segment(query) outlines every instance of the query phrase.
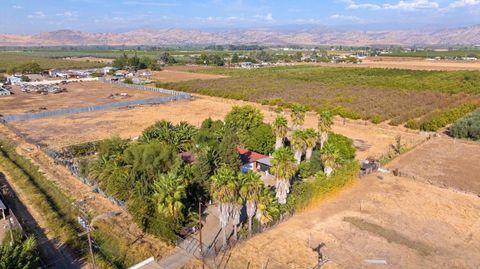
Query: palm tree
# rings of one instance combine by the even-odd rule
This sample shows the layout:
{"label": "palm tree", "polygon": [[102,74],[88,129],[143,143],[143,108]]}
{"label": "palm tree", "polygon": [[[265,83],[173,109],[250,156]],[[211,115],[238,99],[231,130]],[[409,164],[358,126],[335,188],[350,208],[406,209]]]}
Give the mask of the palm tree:
{"label": "palm tree", "polygon": [[304,141],[306,148],[306,160],[308,161],[310,160],[312,155],[313,149],[317,143],[318,135],[314,128],[309,128],[304,131]]}
{"label": "palm tree", "polygon": [[294,130],[300,128],[303,124],[305,120],[305,115],[307,110],[305,106],[297,103],[294,103],[291,109],[291,116],[293,127]]}
{"label": "palm tree", "polygon": [[328,176],[330,176],[334,169],[337,165],[337,162],[339,158],[339,152],[334,146],[330,144],[326,144],[322,150],[321,157],[322,162],[324,167],[324,171],[328,178]]}
{"label": "palm tree", "polygon": [[252,219],[254,216],[257,209],[257,205],[259,201],[261,192],[264,188],[264,184],[259,175],[251,171],[247,173],[243,174],[243,173],[239,175],[240,187],[239,191],[241,196],[246,203],[246,209],[248,220],[248,234],[251,235],[252,231]]}
{"label": "palm tree", "polygon": [[277,200],[272,193],[268,188],[263,188],[262,192],[260,193],[255,216],[258,221],[259,221],[261,225],[265,225],[277,217],[280,213],[279,205]]}
{"label": "palm tree", "polygon": [[303,153],[306,147],[305,139],[305,135],[304,131],[300,130],[295,130],[292,136],[291,142],[292,148],[294,152],[294,156],[298,164],[300,164]]}
{"label": "palm tree", "polygon": [[223,234],[223,244],[224,248],[227,245],[226,228],[228,224],[231,212],[232,212],[233,198],[235,194],[235,186],[232,186],[232,184],[235,180],[235,172],[231,169],[225,166],[223,166],[217,170],[215,174],[211,178],[211,192],[213,198],[217,204],[217,208],[220,214],[218,215]]}
{"label": "palm tree", "polygon": [[275,150],[283,146],[283,142],[288,130],[288,123],[287,119],[283,116],[282,115],[278,115],[275,120],[273,124],[274,131],[276,136],[276,139]]}
{"label": "palm tree", "polygon": [[318,130],[320,134],[320,148],[322,149],[328,139],[328,135],[331,130],[331,127],[333,123],[332,116],[331,112],[327,111],[324,111],[320,113],[318,121]]}
{"label": "palm tree", "polygon": [[293,154],[289,148],[281,148],[274,152],[271,162],[272,166],[271,169],[276,178],[276,197],[280,204],[285,204],[287,196],[290,190],[290,180],[296,172],[297,166]]}
{"label": "palm tree", "polygon": [[182,178],[173,173],[166,174],[161,174],[155,182],[153,183],[154,191],[153,197],[157,204],[157,208],[159,212],[168,216],[175,218],[177,218],[179,213],[183,210],[184,206],[183,201],[186,197],[186,189]]}

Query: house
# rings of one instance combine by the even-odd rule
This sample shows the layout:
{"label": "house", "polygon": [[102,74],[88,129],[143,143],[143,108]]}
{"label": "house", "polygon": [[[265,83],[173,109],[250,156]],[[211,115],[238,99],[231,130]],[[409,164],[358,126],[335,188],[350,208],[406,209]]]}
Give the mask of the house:
{"label": "house", "polygon": [[22,79],[20,77],[13,75],[7,78],[7,83],[11,85],[20,85],[22,83]]}
{"label": "house", "polygon": [[110,67],[106,66],[108,67],[104,67],[103,66],[102,71],[104,74],[105,75],[106,75],[112,71],[113,71],[114,68],[112,67]]}
{"label": "house", "polygon": [[243,68],[251,68],[253,67],[253,63],[251,62],[242,62],[241,64],[240,62],[240,67]]}
{"label": "house", "polygon": [[238,147],[237,149],[240,155],[240,156],[242,163],[241,170],[243,173],[247,173],[249,171],[255,171],[264,172],[268,174],[271,164],[270,163],[270,157],[267,156],[250,150]]}
{"label": "house", "polygon": [[11,92],[8,90],[2,87],[0,87],[0,96],[7,96],[11,95]]}

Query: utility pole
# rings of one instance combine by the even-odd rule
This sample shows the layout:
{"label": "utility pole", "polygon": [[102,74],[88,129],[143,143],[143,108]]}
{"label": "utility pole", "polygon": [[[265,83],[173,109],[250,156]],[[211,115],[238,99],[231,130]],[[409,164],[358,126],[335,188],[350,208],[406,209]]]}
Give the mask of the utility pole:
{"label": "utility pole", "polygon": [[199,229],[199,234],[200,248],[200,252],[202,263],[202,269],[206,268],[205,267],[203,251],[202,236],[202,221],[201,223],[202,215],[202,204],[200,200],[199,202],[198,217],[199,217],[198,221]]}

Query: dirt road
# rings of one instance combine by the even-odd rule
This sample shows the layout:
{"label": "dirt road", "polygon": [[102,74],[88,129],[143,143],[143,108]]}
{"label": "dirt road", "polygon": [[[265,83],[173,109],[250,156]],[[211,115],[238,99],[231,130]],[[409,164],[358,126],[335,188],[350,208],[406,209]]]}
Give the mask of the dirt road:
{"label": "dirt road", "polygon": [[13,180],[2,171],[1,164],[0,166],[0,185],[5,186],[8,191],[9,197],[11,197],[9,206],[22,224],[23,229],[33,234],[37,242],[42,255],[41,260],[42,265],[48,268],[56,268],[60,269],[69,268],[88,268],[87,264],[82,260],[77,258],[74,252],[66,247],[67,246],[58,241],[58,239],[52,236],[48,228],[46,221],[43,216],[36,211],[34,206],[27,195],[20,188],[16,186],[15,181]]}

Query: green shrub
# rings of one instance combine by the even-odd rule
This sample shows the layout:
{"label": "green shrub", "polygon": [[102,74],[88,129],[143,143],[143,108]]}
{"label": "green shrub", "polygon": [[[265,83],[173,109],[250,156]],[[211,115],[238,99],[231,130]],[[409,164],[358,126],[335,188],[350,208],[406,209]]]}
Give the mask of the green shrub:
{"label": "green shrub", "polygon": [[435,131],[448,125],[452,123],[466,114],[473,111],[477,108],[477,104],[463,104],[458,106],[441,111],[433,114],[429,117],[422,121],[420,125],[420,129],[426,131]]}
{"label": "green shrub", "polygon": [[407,128],[416,130],[420,129],[420,124],[417,120],[413,119],[409,119],[405,125],[406,128],[407,126]]}
{"label": "green shrub", "polygon": [[453,137],[460,138],[466,138],[474,140],[480,140],[480,109],[466,115],[455,122],[449,129],[450,133]]}
{"label": "green shrub", "polygon": [[375,115],[371,118],[371,122],[375,124],[378,124],[382,122],[383,120],[381,116],[379,115]]}
{"label": "green shrub", "polygon": [[362,116],[358,113],[350,109],[345,107],[340,106],[333,109],[332,112],[335,115],[337,115],[343,118],[355,119],[360,119],[361,117]]}

